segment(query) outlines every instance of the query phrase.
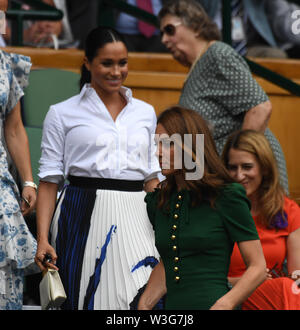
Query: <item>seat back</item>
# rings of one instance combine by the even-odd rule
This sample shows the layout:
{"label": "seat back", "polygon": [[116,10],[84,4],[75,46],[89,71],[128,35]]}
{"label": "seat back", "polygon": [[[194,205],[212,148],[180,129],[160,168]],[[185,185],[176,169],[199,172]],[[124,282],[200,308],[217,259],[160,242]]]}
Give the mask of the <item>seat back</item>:
{"label": "seat back", "polygon": [[80,74],[69,71],[57,69],[48,68],[46,69],[42,69],[32,70],[30,74],[28,87],[25,90],[25,94],[23,99],[22,118],[25,126],[36,127],[42,127],[44,119],[51,105],[55,104],[79,93],[79,84]]}

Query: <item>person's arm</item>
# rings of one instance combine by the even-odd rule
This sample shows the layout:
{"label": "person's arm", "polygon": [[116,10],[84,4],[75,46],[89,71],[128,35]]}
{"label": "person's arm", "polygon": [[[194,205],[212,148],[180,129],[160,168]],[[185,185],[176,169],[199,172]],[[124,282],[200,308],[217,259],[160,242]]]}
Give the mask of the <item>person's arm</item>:
{"label": "person's arm", "polygon": [[293,275],[291,274],[296,270],[300,272],[300,228],[298,228],[298,229],[289,234],[288,238],[287,239],[287,263],[288,271],[289,275]]}
{"label": "person's arm", "polygon": [[[22,122],[21,115],[21,111],[20,102],[18,102],[8,115],[4,123],[4,135],[8,150],[14,162],[23,182],[28,181],[33,181],[28,138],[24,127]],[[21,206],[21,210],[23,215],[27,215],[34,209],[36,201],[36,192],[35,188],[26,186],[22,191],[22,196],[29,202],[29,206],[25,201],[22,201]]]}
{"label": "person's arm", "polygon": [[159,182],[159,179],[158,178],[154,178],[150,180],[146,182],[145,181],[144,188],[145,192],[150,192],[154,191],[154,189],[158,186]]}
{"label": "person's arm", "polygon": [[57,198],[58,185],[54,183],[40,181],[38,190],[37,207],[36,213],[37,219],[37,241],[38,245],[35,260],[40,269],[44,270],[45,268],[42,262],[46,254],[51,255],[52,259],[52,263],[47,265],[52,268],[57,269],[58,268],[54,265],[56,261],[57,257],[56,253],[54,249],[49,243],[48,238],[50,225],[51,221],[54,211]]}
{"label": "person's arm", "polygon": [[[42,21],[37,21],[35,22],[28,28],[23,31],[23,37],[24,41],[28,43],[32,43],[37,45],[41,42],[46,43],[53,41],[51,35],[54,35],[59,36],[62,32],[62,20],[56,21],[40,20]],[[54,1],[52,0],[43,0],[43,2],[51,6],[56,7]]]}
{"label": "person's arm", "polygon": [[268,125],[272,110],[271,102],[270,101],[266,101],[254,107],[247,111],[244,117],[243,123],[242,125],[242,129],[251,129],[264,133],[264,132]]}
{"label": "person's arm", "polygon": [[239,242],[238,246],[244,261],[247,267],[247,269],[231,290],[219,299],[216,302],[211,308],[211,310],[231,310],[233,309],[247,299],[251,294],[266,278],[266,264],[262,249],[261,244],[259,240],[254,240],[252,241],[247,241]]}
{"label": "person's arm", "polygon": [[143,294],[142,294],[138,304],[138,310],[151,310],[166,293],[167,292],[165,280],[165,270],[164,265],[162,261],[160,261],[153,269],[149,279],[145,290]]}

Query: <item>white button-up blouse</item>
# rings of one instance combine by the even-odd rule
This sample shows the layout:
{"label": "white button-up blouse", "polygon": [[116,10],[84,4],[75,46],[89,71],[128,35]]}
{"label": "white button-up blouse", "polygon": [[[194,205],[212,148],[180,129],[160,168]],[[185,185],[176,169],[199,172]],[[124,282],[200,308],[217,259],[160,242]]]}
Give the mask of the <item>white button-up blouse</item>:
{"label": "white button-up blouse", "polygon": [[154,109],[150,104],[132,97],[132,93],[130,89],[122,87],[121,92],[128,102],[114,122],[106,107],[93,88],[87,83],[79,94],[64,101],[51,106],[44,121],[42,142],[41,146],[42,154],[40,159],[39,178],[44,181],[60,183],[69,175],[87,177],[133,180],[149,180],[156,177],[160,171],[158,160],[155,154],[154,136],[156,127],[156,115]]}

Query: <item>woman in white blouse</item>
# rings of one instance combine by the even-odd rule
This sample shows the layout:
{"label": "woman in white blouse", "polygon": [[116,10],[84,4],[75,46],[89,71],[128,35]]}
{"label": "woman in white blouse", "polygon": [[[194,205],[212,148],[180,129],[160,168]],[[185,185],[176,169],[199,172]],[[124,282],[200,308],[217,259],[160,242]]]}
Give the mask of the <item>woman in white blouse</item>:
{"label": "woman in white blouse", "polygon": [[[152,106],[140,100],[133,98],[130,90],[122,85],[128,74],[128,54],[127,49],[119,34],[111,29],[99,27],[90,32],[86,40],[84,64],[82,68],[81,93],[63,102],[51,106],[44,123],[39,177],[40,181],[37,205],[38,248],[35,260],[42,270],[46,267],[58,268],[68,297],[62,308],[67,309],[129,309],[131,303],[138,292],[147,282],[152,269],[158,262],[159,256],[155,247],[153,230],[147,217],[146,206],[144,202],[145,193],[154,189],[158,182],[157,175],[160,171],[153,144],[156,121],[155,111]],[[70,183],[63,190],[56,206],[56,196],[66,178]],[[47,254],[51,256],[52,262],[44,261]],[[51,246],[48,240],[49,229],[51,233]]]}

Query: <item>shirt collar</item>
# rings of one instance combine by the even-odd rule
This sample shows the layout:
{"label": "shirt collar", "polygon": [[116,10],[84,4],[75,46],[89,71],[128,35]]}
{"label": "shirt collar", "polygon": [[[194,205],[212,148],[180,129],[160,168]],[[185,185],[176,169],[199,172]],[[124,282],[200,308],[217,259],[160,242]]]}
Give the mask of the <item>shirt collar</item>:
{"label": "shirt collar", "polygon": [[[90,83],[86,83],[81,90],[79,94],[79,98],[78,103],[79,104],[86,94],[87,96],[96,91],[91,87]],[[126,100],[128,103],[132,103],[132,90],[124,86],[121,86],[120,92],[122,95]]]}

